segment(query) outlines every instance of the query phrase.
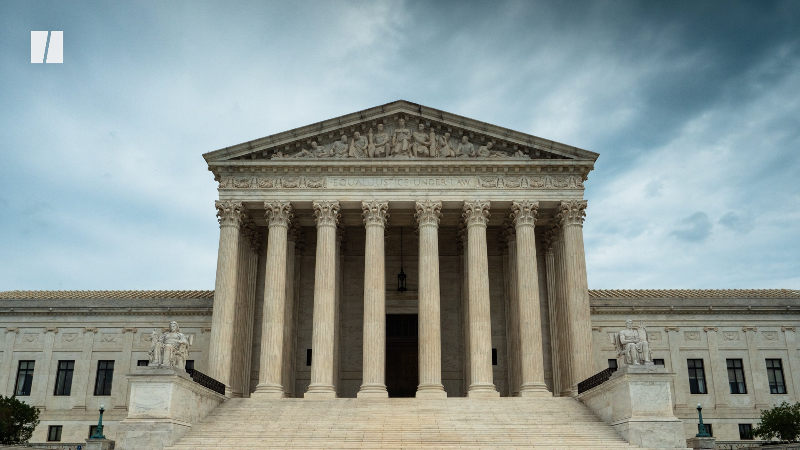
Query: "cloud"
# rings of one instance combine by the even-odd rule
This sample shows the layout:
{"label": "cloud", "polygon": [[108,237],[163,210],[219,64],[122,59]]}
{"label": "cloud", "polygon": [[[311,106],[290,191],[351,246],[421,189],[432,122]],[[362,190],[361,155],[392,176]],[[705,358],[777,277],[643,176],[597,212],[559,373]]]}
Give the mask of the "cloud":
{"label": "cloud", "polygon": [[697,212],[681,220],[681,226],[670,233],[682,240],[689,242],[701,242],[706,240],[710,236],[713,225],[705,212]]}
{"label": "cloud", "polygon": [[753,219],[746,215],[730,211],[721,217],[718,222],[720,224],[735,232],[744,234],[752,231],[755,227]]}

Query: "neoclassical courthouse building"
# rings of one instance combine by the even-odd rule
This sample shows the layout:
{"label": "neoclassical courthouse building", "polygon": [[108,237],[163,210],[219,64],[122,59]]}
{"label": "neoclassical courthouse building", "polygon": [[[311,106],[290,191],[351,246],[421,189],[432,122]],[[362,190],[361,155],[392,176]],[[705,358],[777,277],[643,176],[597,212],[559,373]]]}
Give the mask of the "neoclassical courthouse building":
{"label": "neoclassical courthouse building", "polygon": [[[588,290],[582,226],[587,209],[583,186],[599,154],[404,101],[392,103],[203,154],[220,189],[215,211],[221,225],[215,291],[0,291],[0,395],[14,395],[43,411],[32,442],[80,443],[87,438],[102,403],[106,436],[112,439],[129,412],[130,376],[148,364],[152,332],[176,320],[182,332],[192,337],[188,365],[224,384],[227,400],[216,409],[287,405],[298,409],[316,400],[332,421],[350,414],[343,405],[385,404],[402,406],[440,399],[459,408],[498,404],[522,418],[528,405],[577,403],[578,383],[618,362],[612,337],[630,318],[648,339],[653,361],[668,373],[672,407],[688,438],[697,432],[696,404],[702,404],[704,419],[718,441],[739,441],[758,420],[760,411],[782,401],[800,401],[800,363],[796,333],[800,310],[800,291],[784,289],[754,290]],[[525,425],[533,428],[556,410],[546,410]]]}

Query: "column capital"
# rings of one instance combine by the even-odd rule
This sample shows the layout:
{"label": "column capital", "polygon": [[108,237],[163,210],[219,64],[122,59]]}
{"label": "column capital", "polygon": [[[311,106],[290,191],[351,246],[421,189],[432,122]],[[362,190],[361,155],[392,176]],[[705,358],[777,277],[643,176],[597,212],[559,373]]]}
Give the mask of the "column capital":
{"label": "column capital", "polygon": [[288,241],[297,243],[303,239],[302,232],[300,225],[294,220],[290,225],[288,231],[287,237]]}
{"label": "column capital", "polygon": [[268,224],[271,229],[273,226],[288,227],[290,222],[293,217],[291,204],[289,202],[273,201],[265,201],[264,206],[266,213]]}
{"label": "column capital", "polygon": [[507,217],[501,226],[501,230],[498,236],[498,240],[501,245],[501,248],[506,246],[516,240],[516,231],[513,226],[513,222],[511,217]]}
{"label": "column capital", "polygon": [[476,225],[486,227],[490,215],[489,210],[490,206],[490,202],[485,202],[477,199],[473,201],[465,201],[464,203],[462,216],[468,227]]}
{"label": "column capital", "polygon": [[430,200],[426,200],[424,201],[415,203],[416,212],[415,217],[419,227],[426,226],[433,226],[437,227],[440,221],[442,202],[434,202]]}
{"label": "column capital", "polygon": [[246,216],[246,210],[241,202],[233,201],[215,201],[216,214],[220,227],[228,226],[239,227]]}
{"label": "column capital", "polygon": [[539,203],[534,201],[525,200],[518,202],[516,201],[512,202],[511,208],[512,212],[510,217],[515,227],[524,226],[534,226],[538,213]]}
{"label": "column capital", "polygon": [[562,226],[575,225],[582,226],[585,219],[586,214],[585,210],[587,206],[587,201],[583,200],[572,200],[568,201],[562,201],[558,206],[558,211],[556,218]]}
{"label": "column capital", "polygon": [[331,201],[322,201],[318,202],[313,202],[314,215],[316,219],[317,227],[336,227],[338,223],[340,215],[339,213],[340,207],[339,202]]}
{"label": "column capital", "polygon": [[249,243],[252,250],[256,252],[260,249],[262,241],[262,236],[254,222],[250,221],[246,221],[242,226],[242,233],[247,243]]}
{"label": "column capital", "polygon": [[546,252],[553,252],[555,243],[557,242],[560,236],[560,228],[556,225],[551,225],[544,230],[541,241],[542,245]]}
{"label": "column capital", "polygon": [[362,215],[365,226],[379,226],[385,228],[387,225],[389,216],[388,211],[388,202],[381,202],[374,200],[369,202],[362,202]]}

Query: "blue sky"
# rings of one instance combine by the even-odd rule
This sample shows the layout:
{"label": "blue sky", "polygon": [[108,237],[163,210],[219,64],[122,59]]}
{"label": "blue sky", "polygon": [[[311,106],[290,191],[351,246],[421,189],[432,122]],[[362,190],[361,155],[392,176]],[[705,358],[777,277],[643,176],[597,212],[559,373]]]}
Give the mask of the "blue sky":
{"label": "blue sky", "polygon": [[[715,2],[711,1],[629,2],[334,2],[56,2],[0,1],[0,209],[0,289],[213,289],[218,235],[213,206],[217,188],[200,154],[216,149],[395,100],[403,99],[594,151],[601,155],[586,185],[589,207],[584,230],[590,288],[800,288],[800,1]],[[31,30],[64,30],[64,64],[30,64]]]}

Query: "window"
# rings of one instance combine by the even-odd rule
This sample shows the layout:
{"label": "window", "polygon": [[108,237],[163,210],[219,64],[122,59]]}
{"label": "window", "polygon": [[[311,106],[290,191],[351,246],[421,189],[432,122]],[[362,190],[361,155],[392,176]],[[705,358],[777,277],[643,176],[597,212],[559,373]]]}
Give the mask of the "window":
{"label": "window", "polygon": [[62,427],[61,425],[52,425],[48,427],[48,435],[47,440],[50,441],[61,441]]}
{"label": "window", "polygon": [[766,363],[769,385],[771,395],[772,394],[786,394],[782,365],[781,359],[766,359]]}
{"label": "window", "polygon": [[186,360],[185,366],[185,370],[187,371],[194,370],[194,360]]}
{"label": "window", "polygon": [[747,393],[743,367],[742,359],[727,359],[727,367],[730,389],[731,394],[745,394]]}
{"label": "window", "polygon": [[114,361],[104,361],[98,361],[97,373],[94,394],[96,396],[107,396],[111,395],[111,391],[113,378]]}
{"label": "window", "polygon": [[708,423],[704,423],[704,427],[706,432],[708,435],[713,437],[713,429],[712,424]]}
{"label": "window", "polygon": [[149,366],[149,360],[137,360],[137,367]]}
{"label": "window", "polygon": [[495,365],[495,367],[498,363],[497,349],[496,348],[492,348],[492,356],[491,354],[492,360],[492,365]]}
{"label": "window", "polygon": [[306,358],[306,366],[311,366],[312,362],[312,349],[307,349]]}
{"label": "window", "polygon": [[615,370],[619,369],[618,368],[618,364],[617,359],[608,359],[608,368]]}
{"label": "window", "polygon": [[59,361],[58,365],[56,381],[54,389],[54,396],[69,396],[71,392],[71,386],[73,375],[74,365],[74,361]]}
{"label": "window", "polygon": [[739,439],[742,440],[752,440],[754,439],[752,435],[752,424],[738,424],[739,432]]}
{"label": "window", "polygon": [[703,359],[688,359],[687,363],[690,387],[690,393],[695,394],[706,394],[707,390],[705,380],[704,368],[703,363]]}
{"label": "window", "polygon": [[653,359],[653,363],[656,365],[665,366],[665,363],[664,359]]}
{"label": "window", "polygon": [[35,361],[19,361],[18,372],[14,391],[16,396],[29,396],[31,392]]}

